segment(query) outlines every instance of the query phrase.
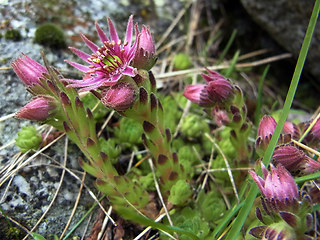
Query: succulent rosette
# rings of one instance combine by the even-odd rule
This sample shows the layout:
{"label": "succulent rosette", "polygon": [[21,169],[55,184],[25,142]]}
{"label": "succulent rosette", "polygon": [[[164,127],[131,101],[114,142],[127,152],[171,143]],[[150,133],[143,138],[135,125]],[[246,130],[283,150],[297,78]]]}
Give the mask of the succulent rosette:
{"label": "succulent rosette", "polygon": [[131,66],[130,65],[136,53],[137,41],[132,44],[133,26],[133,17],[130,15],[127,26],[125,41],[119,39],[116,29],[110,19],[108,17],[108,23],[110,36],[110,40],[96,22],[96,29],[99,37],[103,45],[99,47],[82,34],[81,37],[93,53],[90,55],[78,49],[71,47],[70,48],[76,55],[88,63],[89,65],[87,66],[74,62],[66,60],[70,65],[85,73],[86,77],[82,80],[63,79],[69,83],[69,87],[81,88],[81,91],[87,91],[97,89],[102,86],[110,86],[114,85],[125,75],[133,77],[137,74],[137,69]]}

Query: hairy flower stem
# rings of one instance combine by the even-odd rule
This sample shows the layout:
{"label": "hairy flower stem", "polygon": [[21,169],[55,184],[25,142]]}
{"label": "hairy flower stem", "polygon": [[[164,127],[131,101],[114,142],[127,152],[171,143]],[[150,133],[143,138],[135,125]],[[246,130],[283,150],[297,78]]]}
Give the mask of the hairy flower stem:
{"label": "hairy flower stem", "polygon": [[234,98],[232,102],[228,108],[226,108],[227,113],[229,116],[230,122],[226,125],[232,128],[230,135],[230,140],[232,144],[238,153],[238,158],[240,161],[247,160],[250,155],[251,151],[248,144],[248,138],[251,131],[252,123],[248,120],[247,115],[247,109],[244,100],[243,93],[239,87],[235,86],[234,89],[235,89]]}
{"label": "hairy flower stem", "polygon": [[170,130],[164,128],[163,117],[163,109],[159,100],[155,94],[156,90],[155,81],[152,73],[144,70],[139,70],[139,74],[134,79],[139,88],[137,99],[131,108],[121,113],[125,116],[134,119],[142,124],[144,132],[142,137],[145,145],[151,153],[153,158],[153,162],[156,167],[156,173],[159,178],[162,193],[164,197],[168,197],[171,188],[179,179],[187,179],[183,167],[179,163],[177,154],[172,152],[171,147],[171,142],[172,142]]}
{"label": "hairy flower stem", "polygon": [[102,152],[96,132],[94,119],[90,110],[84,108],[83,104],[80,99],[78,93],[72,88],[67,88],[60,81],[58,74],[52,69],[49,68],[49,75],[46,81],[56,90],[51,92],[59,104],[54,118],[46,122],[58,129],[65,131],[68,137],[76,144],[86,157],[88,161],[80,160],[81,167],[86,171],[97,178],[97,188],[102,192],[107,195],[115,209],[118,207],[124,207],[130,205],[137,209],[142,209],[148,202],[149,198],[147,192],[143,190],[139,184],[131,180],[126,176],[120,176],[117,171],[113,166],[107,155]]}

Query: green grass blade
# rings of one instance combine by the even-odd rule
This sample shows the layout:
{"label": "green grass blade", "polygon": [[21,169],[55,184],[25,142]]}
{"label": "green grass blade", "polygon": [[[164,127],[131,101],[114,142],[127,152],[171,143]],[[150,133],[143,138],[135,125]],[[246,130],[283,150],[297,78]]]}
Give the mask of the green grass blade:
{"label": "green grass blade", "polygon": [[[90,208],[81,218],[71,229],[65,236],[63,239],[64,240],[68,239],[69,235],[70,237],[71,235],[84,220],[94,209],[98,204],[98,203],[94,202],[94,203]],[[106,196],[102,196],[99,200],[99,202],[105,197]]]}
{"label": "green grass blade", "polygon": [[[317,20],[319,14],[320,6],[320,0],[316,0],[307,30],[300,52],[296,66],[289,89],[287,95],[284,105],[282,113],[274,133],[272,137],[266,152],[263,158],[263,162],[266,166],[269,163],[274,149],[285,121],[288,115],[299,81],[308,51],[314,30]],[[258,192],[258,188],[256,185],[252,185],[249,192],[248,196],[245,201],[244,205],[241,209],[238,216],[233,223],[231,228],[227,236],[227,240],[232,240],[236,239],[252,207],[254,201]]]}
{"label": "green grass blade", "polygon": [[234,31],[233,29],[233,31],[230,38],[229,39],[223,51],[219,57],[218,62],[217,60],[217,65],[219,65],[225,57],[231,46],[236,36],[237,32],[236,28]]}
{"label": "green grass blade", "polygon": [[296,178],[295,177],[295,182],[299,184],[302,183],[320,178],[320,172],[317,172],[304,176]]}
{"label": "green grass blade", "polygon": [[229,67],[228,67],[223,75],[227,78],[229,78],[233,71],[234,71],[235,67],[236,64],[240,54],[240,53],[239,49],[234,55],[234,56],[231,62]]}

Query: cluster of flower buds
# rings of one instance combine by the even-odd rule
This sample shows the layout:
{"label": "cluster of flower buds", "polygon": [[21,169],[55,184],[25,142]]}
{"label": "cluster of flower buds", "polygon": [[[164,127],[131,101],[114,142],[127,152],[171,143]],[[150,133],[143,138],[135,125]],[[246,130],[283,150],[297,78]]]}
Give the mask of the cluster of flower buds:
{"label": "cluster of flower buds", "polygon": [[203,74],[201,75],[206,82],[206,84],[187,85],[183,95],[192,102],[197,104],[202,107],[205,107],[207,112],[212,116],[218,126],[224,125],[231,128],[230,140],[237,151],[240,160],[247,159],[251,150],[249,148],[247,142],[251,129],[251,123],[247,117],[247,109],[244,101],[244,97],[242,91],[239,87],[234,85],[227,79],[219,73],[206,69],[209,74]]}
{"label": "cluster of flower buds", "polygon": [[[282,164],[291,174],[296,175],[305,175],[317,171],[320,167],[320,162],[314,160],[310,157],[306,153],[290,143],[292,139],[298,140],[301,134],[300,128],[295,124],[286,120],[276,148],[274,151],[272,160],[275,165]],[[256,142],[256,150],[258,154],[262,157],[270,141],[277,124],[274,117],[265,115],[261,120],[258,129],[258,136]],[[317,127],[315,124],[314,131],[312,128],[309,136],[313,135],[315,136],[313,132],[316,132]]]}
{"label": "cluster of flower buds", "polygon": [[233,92],[233,87],[230,82],[230,81],[220,74],[216,72],[206,69],[209,74],[201,74],[207,84],[203,84],[187,85],[183,95],[188,99],[202,107],[212,107],[217,105],[226,104],[227,100],[232,98]]}
{"label": "cluster of flower buds", "polygon": [[262,195],[261,199],[262,203],[263,211],[258,208],[256,210],[257,218],[266,225],[252,228],[250,232],[252,235],[260,239],[308,239],[308,236],[304,234],[312,227],[312,217],[309,213],[311,210],[311,200],[308,195],[299,193],[297,186],[293,178],[287,170],[280,163],[275,167],[271,164],[271,172],[268,171],[265,166],[261,163],[261,167],[264,178],[260,178],[255,171],[249,171],[250,174],[260,190]]}
{"label": "cluster of flower buds", "polygon": [[[262,156],[267,148],[273,134],[276,127],[277,123],[273,117],[268,115],[264,115],[261,120],[258,127],[256,145],[256,150],[259,155]],[[293,139],[297,140],[300,137],[301,133],[299,127],[295,124],[291,122],[287,121],[286,121],[283,128],[282,132],[280,136],[277,144],[279,145],[288,143]]]}
{"label": "cluster of flower buds", "polygon": [[11,64],[15,72],[22,81],[26,86],[29,91],[35,96],[31,101],[17,112],[16,115],[17,118],[22,118],[30,120],[40,121],[44,121],[48,119],[52,114],[55,109],[57,104],[54,98],[52,97],[51,90],[48,83],[44,79],[48,72],[46,68],[40,64],[29,57],[23,54],[23,56],[17,59]]}

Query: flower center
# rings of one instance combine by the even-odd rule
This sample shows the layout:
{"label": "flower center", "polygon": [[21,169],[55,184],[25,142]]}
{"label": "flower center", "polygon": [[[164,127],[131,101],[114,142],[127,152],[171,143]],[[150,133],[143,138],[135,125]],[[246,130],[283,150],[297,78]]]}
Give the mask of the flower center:
{"label": "flower center", "polygon": [[88,67],[92,68],[93,69],[89,71],[86,73],[90,73],[103,72],[109,74],[116,74],[120,72],[124,64],[123,55],[124,50],[121,46],[121,42],[117,43],[118,47],[115,47],[116,44],[112,41],[113,42],[108,41],[110,42],[105,42],[103,46],[97,50],[97,52],[92,54],[90,58],[88,60],[93,64]]}

